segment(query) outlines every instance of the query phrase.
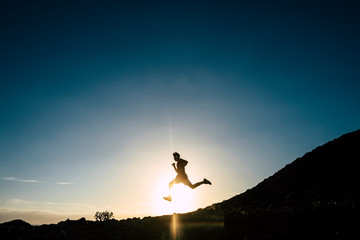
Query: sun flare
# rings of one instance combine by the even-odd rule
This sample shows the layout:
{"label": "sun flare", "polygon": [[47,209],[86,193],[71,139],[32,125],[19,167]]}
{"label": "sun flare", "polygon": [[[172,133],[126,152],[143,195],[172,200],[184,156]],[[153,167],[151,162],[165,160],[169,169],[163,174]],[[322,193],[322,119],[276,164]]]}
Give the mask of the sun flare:
{"label": "sun flare", "polygon": [[[173,179],[169,178],[163,178],[159,182],[158,186],[156,190],[155,196],[156,214],[163,215],[165,214],[182,213],[193,211],[193,190],[181,183],[179,184],[175,184],[169,192],[168,186],[169,182]],[[170,192],[172,199],[171,203],[165,200],[164,201],[163,197],[168,196]]]}

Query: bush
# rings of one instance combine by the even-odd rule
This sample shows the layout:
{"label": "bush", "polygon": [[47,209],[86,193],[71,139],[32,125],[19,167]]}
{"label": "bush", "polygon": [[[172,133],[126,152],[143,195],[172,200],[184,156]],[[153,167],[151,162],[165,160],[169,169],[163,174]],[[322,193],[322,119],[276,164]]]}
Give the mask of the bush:
{"label": "bush", "polygon": [[96,221],[107,221],[113,218],[113,212],[110,212],[106,210],[107,211],[100,212],[96,212],[95,216],[94,217]]}

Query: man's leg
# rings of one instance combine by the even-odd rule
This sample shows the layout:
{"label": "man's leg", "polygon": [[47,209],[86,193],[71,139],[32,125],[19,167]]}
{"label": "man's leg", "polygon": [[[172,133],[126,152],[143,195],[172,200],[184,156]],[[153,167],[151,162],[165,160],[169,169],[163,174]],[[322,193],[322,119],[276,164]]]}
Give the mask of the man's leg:
{"label": "man's leg", "polygon": [[208,184],[206,179],[204,177],[204,180],[200,182],[198,182],[194,184],[191,183],[189,179],[184,180],[184,184],[187,186],[190,186],[188,187],[192,189],[196,188],[202,184]]}
{"label": "man's leg", "polygon": [[194,189],[199,186],[203,184],[210,184],[211,186],[211,182],[204,178],[204,180],[200,182],[198,182],[194,184],[192,184],[187,178],[184,182],[184,184],[188,186],[192,189]]}
{"label": "man's leg", "polygon": [[169,183],[169,189],[173,188],[172,187],[175,183],[175,179],[173,180]]}
{"label": "man's leg", "polygon": [[205,183],[203,182],[198,182],[194,184],[189,183],[191,184],[187,185],[192,189],[194,189],[199,186]]}
{"label": "man's leg", "polygon": [[[171,190],[172,186],[176,183],[176,179],[172,180],[169,184],[169,190]],[[164,199],[168,201],[172,201],[172,198],[170,193],[167,197],[163,197]]]}

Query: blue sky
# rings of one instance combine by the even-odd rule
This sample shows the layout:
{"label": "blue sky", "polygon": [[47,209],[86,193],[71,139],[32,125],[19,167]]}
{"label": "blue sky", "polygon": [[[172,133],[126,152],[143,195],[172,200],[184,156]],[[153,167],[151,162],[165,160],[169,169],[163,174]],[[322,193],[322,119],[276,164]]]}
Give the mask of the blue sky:
{"label": "blue sky", "polygon": [[96,211],[113,210],[116,218],[163,214],[171,208],[159,212],[160,196],[154,195],[155,184],[165,188],[174,175],[171,165],[173,151],[177,151],[190,162],[187,171],[191,181],[196,181],[206,177],[215,184],[192,191],[194,201],[188,210],[196,209],[229,198],[250,188],[282,167],[316,147],[345,133],[359,129],[360,117],[359,45],[360,39],[359,4],[354,1],[280,1],[269,3],[265,1],[156,1],[151,3],[136,1],[35,1],[2,1],[1,6],[0,79],[0,200],[1,222],[18,216],[33,223],[44,223],[79,216],[91,218]]}

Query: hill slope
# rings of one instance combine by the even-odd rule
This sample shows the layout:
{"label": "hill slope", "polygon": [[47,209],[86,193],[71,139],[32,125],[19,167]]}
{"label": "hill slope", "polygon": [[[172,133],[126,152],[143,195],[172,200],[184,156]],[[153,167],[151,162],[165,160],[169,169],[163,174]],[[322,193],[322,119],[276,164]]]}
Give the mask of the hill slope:
{"label": "hill slope", "polygon": [[340,137],[319,147],[299,158],[253,188],[220,204],[225,216],[225,224],[224,231],[228,237],[263,239],[277,239],[286,238],[297,239],[313,237],[325,237],[342,239],[354,232],[359,222],[360,184],[358,173],[357,163],[360,159],[360,130],[359,130]]}
{"label": "hill slope", "polygon": [[319,147],[299,158],[253,188],[228,200],[191,213],[140,219],[133,219],[118,221],[114,220],[107,222],[95,222],[82,219],[75,221],[68,220],[54,225],[32,226],[19,220],[0,224],[0,239],[249,239],[353,239],[360,222],[360,182],[358,178],[357,160],[360,160],[360,130],[339,137]]}
{"label": "hill slope", "polygon": [[[292,162],[267,179],[266,179],[253,188],[224,202],[222,206],[231,205],[259,205],[263,206],[267,204],[279,201],[285,201],[289,202],[291,199],[302,200],[320,201],[333,200],[359,199],[359,190],[360,184],[358,176],[358,163],[360,160],[360,130],[359,130],[340,137],[317,148]],[[251,201],[247,203],[247,198]]]}

